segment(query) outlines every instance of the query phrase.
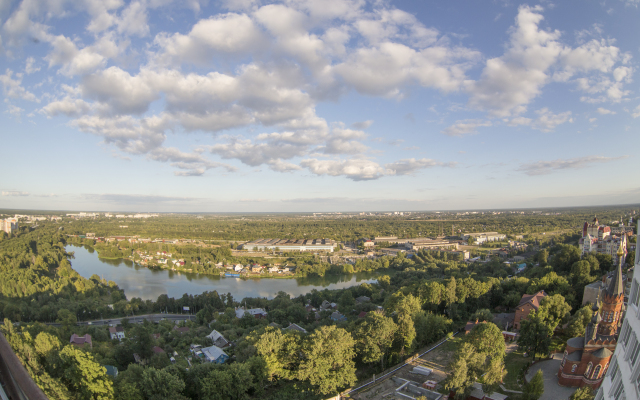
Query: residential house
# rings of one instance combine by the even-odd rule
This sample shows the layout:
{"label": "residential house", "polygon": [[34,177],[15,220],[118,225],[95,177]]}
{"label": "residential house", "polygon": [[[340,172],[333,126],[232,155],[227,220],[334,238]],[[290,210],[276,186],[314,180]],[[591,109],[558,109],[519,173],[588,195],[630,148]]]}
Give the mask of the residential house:
{"label": "residential house", "polygon": [[190,328],[188,327],[182,327],[174,326],[173,329],[174,331],[178,331],[181,335],[182,334],[189,332]]}
{"label": "residential house", "polygon": [[251,267],[251,272],[254,273],[261,273],[263,269],[263,267],[257,264],[253,264]]}
{"label": "residential house", "polygon": [[304,334],[308,333],[307,332],[305,329],[294,323],[292,323],[286,328],[284,329],[288,330],[292,330],[300,332]]}
{"label": "residential house", "polygon": [[89,348],[92,348],[92,344],[91,335],[87,334],[83,336],[79,336],[73,333],[70,339],[70,344],[74,345],[78,347],[84,347],[88,345]]}
{"label": "residential house", "polygon": [[271,273],[279,273],[279,271],[280,271],[278,267],[274,266],[273,266],[269,268],[268,267],[268,272]]}
{"label": "residential house", "polygon": [[121,340],[125,338],[125,334],[124,327],[119,325],[120,326],[113,327],[109,327],[109,331],[111,339],[116,339]]}
{"label": "residential house", "polygon": [[154,354],[161,354],[166,352],[161,348],[157,346],[153,346],[152,351],[153,349]]}
{"label": "residential house", "polygon": [[205,361],[218,364],[222,364],[229,359],[229,356],[220,348],[214,345],[206,348],[201,349],[203,356],[204,354]]}
{"label": "residential house", "polygon": [[258,319],[262,319],[267,317],[267,313],[264,309],[260,308],[248,309],[245,310],[244,307],[238,307],[240,308],[236,308],[235,312],[237,318],[241,318],[247,313],[253,316]]}
{"label": "residential house", "polygon": [[363,311],[359,313],[358,318],[365,318],[367,314],[367,312]]}
{"label": "residential house", "polygon": [[365,296],[360,296],[355,299],[357,303],[362,303],[369,302],[371,299],[369,297]]}
{"label": "residential house", "polygon": [[338,321],[345,321],[348,319],[344,315],[337,311],[336,311],[332,313],[330,318],[331,318],[332,321],[340,322]]}
{"label": "residential house", "polygon": [[527,318],[529,314],[533,311],[537,311],[540,305],[540,301],[547,296],[543,289],[535,294],[532,295],[524,294],[519,304],[516,309],[514,321],[514,329],[520,329],[521,325],[520,324],[522,320]]}
{"label": "residential house", "polygon": [[222,348],[229,347],[231,344],[221,333],[215,330],[213,330],[210,334],[205,337],[209,338],[212,341],[214,345],[220,348]]}

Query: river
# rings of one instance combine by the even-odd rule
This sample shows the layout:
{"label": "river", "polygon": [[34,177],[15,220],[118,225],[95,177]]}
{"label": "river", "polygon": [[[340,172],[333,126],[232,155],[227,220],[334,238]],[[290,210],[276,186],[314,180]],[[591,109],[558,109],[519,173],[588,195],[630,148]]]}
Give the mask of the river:
{"label": "river", "polygon": [[246,297],[265,297],[271,299],[280,291],[288,293],[293,297],[307,293],[314,289],[320,290],[327,289],[339,289],[361,284],[376,282],[379,272],[362,272],[344,275],[325,275],[325,277],[314,277],[283,279],[253,279],[225,278],[212,275],[164,270],[151,270],[127,260],[100,259],[97,252],[92,249],[76,246],[70,246],[66,249],[74,252],[76,258],[71,260],[72,266],[82,277],[89,278],[95,274],[105,279],[113,281],[124,291],[128,299],[138,297],[144,300],[156,300],[160,294],[166,294],[170,297],[179,298],[185,293],[193,295],[215,290],[219,293],[231,293],[235,300],[240,300]]}

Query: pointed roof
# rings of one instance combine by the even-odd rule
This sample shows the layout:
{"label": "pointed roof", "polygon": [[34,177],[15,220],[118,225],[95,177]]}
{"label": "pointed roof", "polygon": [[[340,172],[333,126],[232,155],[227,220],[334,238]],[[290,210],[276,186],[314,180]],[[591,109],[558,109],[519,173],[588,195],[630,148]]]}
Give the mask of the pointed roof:
{"label": "pointed roof", "polygon": [[609,358],[613,353],[608,349],[604,347],[603,347],[598,350],[592,353],[593,356],[597,358],[604,359]]}
{"label": "pointed roof", "polygon": [[622,267],[620,262],[618,264],[611,281],[606,291],[608,295],[613,297],[624,294],[624,285],[622,275]]}

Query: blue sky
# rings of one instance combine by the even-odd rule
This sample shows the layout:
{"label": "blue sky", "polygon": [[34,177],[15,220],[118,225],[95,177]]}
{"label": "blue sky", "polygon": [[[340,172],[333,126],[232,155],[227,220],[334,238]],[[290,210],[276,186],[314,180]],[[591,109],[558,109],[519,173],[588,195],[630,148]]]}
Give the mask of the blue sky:
{"label": "blue sky", "polygon": [[321,211],[428,210],[537,207],[638,203],[640,188],[637,176],[640,116],[640,93],[636,77],[640,55],[640,0],[536,2],[308,0],[263,1],[163,0],[0,0],[0,68],[2,139],[0,208],[159,211]]}

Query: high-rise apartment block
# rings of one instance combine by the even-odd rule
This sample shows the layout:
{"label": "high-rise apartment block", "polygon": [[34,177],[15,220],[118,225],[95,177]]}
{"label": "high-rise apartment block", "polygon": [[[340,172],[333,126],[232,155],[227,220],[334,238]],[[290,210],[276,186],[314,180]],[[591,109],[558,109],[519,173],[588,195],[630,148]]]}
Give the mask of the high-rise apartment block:
{"label": "high-rise apartment block", "polygon": [[[640,400],[640,278],[639,274],[634,274],[627,306],[615,351],[611,359],[606,375],[596,396],[596,400]],[[640,252],[636,251],[634,263],[634,269],[640,267]],[[640,221],[637,226],[640,228]]]}

